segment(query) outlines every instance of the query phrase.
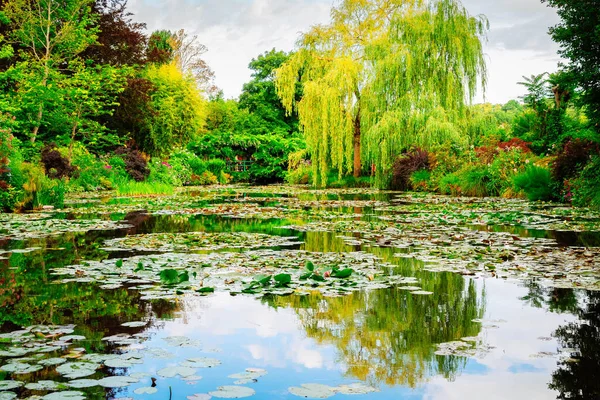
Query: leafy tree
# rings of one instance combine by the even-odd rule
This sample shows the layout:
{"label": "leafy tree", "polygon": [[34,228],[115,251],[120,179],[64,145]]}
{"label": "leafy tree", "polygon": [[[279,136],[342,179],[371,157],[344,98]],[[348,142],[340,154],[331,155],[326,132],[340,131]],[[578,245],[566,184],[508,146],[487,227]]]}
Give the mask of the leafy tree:
{"label": "leafy tree", "polygon": [[81,54],[82,58],[92,60],[98,64],[109,64],[117,66],[132,65],[141,65],[145,63],[146,38],[144,31],[147,26],[143,23],[134,22],[131,18],[132,14],[126,11],[127,0],[96,0],[92,7],[92,14],[97,15],[98,41],[90,46]]}
{"label": "leafy tree", "polygon": [[8,0],[3,10],[12,23],[11,39],[15,41],[22,50],[21,55],[24,60],[20,65],[27,80],[27,85],[30,92],[28,97],[34,107],[34,114],[31,118],[32,128],[30,139],[34,144],[41,125],[45,106],[48,101],[52,101],[56,94],[52,92],[53,87],[51,83],[52,79],[58,75],[58,68],[73,59],[90,45],[95,42],[97,30],[94,26],[95,18],[90,9],[90,0],[38,0],[34,1],[24,0]]}
{"label": "leafy tree", "polygon": [[144,130],[137,135],[136,142],[142,149],[153,155],[162,155],[183,146],[198,135],[205,122],[205,101],[201,96],[193,79],[189,76],[183,74],[174,63],[159,65],[150,65],[145,72],[145,79],[152,83],[155,89],[150,95],[151,99],[150,105],[152,110],[151,118],[146,120]]}
{"label": "leafy tree", "polygon": [[[426,2],[406,0],[380,0],[374,1],[346,0],[332,10],[332,22],[328,25],[315,26],[300,38],[299,49],[277,72],[276,88],[288,113],[296,104],[313,162],[317,185],[325,185],[329,166],[337,169],[340,176],[350,170],[358,177],[363,166],[362,153],[375,166],[378,186],[384,185],[386,174],[399,151],[411,143],[425,146],[441,140],[459,139],[459,133],[454,124],[464,113],[466,101],[474,96],[479,79],[485,82],[485,65],[480,38],[488,27],[484,19],[471,17],[459,2],[452,0]],[[303,99],[295,103],[296,83],[302,71]]]}
{"label": "leafy tree", "polygon": [[582,89],[581,100],[583,104],[587,105],[587,110],[590,118],[595,125],[596,130],[600,130],[600,68],[600,32],[598,28],[600,24],[600,0],[542,0],[541,1],[556,9],[562,20],[560,24],[550,29],[550,33],[554,41],[561,45],[560,55],[571,62],[564,67],[571,72],[575,82]]}
{"label": "leafy tree", "polygon": [[114,135],[109,133],[106,128],[98,122],[97,118],[103,116],[112,114],[114,107],[118,105],[116,101],[117,97],[124,89],[127,72],[109,65],[103,65],[90,68],[81,62],[72,61],[69,68],[73,72],[69,79],[64,79],[61,86],[61,106],[57,112],[57,120],[67,125],[61,141],[68,144],[69,148],[68,159],[72,159],[72,151],[77,138],[89,148],[99,150],[118,145],[120,141]]}
{"label": "leafy tree", "polygon": [[[244,85],[239,100],[240,108],[245,108],[250,112],[258,116],[273,129],[283,129],[289,133],[298,132],[298,118],[296,112],[288,115],[277,94],[274,81],[275,77],[275,71],[283,65],[290,58],[287,53],[273,49],[260,55],[249,63],[249,68],[253,71],[251,81]],[[296,93],[296,99],[300,98],[300,86],[299,84]]]}
{"label": "leafy tree", "polygon": [[174,56],[174,49],[171,41],[172,33],[167,30],[159,30],[153,32],[149,38],[146,53],[147,60],[152,63],[163,64],[171,62]]}
{"label": "leafy tree", "polygon": [[182,29],[172,34],[169,42],[174,51],[173,60],[180,70],[185,73],[190,74],[196,81],[200,89],[204,92],[211,95],[216,93],[218,90],[214,83],[215,74],[206,62],[202,57],[208,50],[206,46],[198,42],[197,35],[190,36]]}

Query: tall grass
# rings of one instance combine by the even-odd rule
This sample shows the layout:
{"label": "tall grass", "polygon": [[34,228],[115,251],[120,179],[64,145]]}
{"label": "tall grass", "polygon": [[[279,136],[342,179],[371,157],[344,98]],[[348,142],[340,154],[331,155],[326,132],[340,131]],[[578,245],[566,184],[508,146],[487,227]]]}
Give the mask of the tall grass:
{"label": "tall grass", "polygon": [[547,201],[553,199],[554,195],[551,173],[548,169],[533,165],[529,165],[524,172],[516,176],[513,181],[516,188],[523,191],[527,196],[530,201]]}
{"label": "tall grass", "polygon": [[158,182],[143,182],[129,181],[124,183],[117,186],[117,193],[120,195],[139,196],[150,195],[170,195],[174,193],[174,187],[170,185],[164,183]]}

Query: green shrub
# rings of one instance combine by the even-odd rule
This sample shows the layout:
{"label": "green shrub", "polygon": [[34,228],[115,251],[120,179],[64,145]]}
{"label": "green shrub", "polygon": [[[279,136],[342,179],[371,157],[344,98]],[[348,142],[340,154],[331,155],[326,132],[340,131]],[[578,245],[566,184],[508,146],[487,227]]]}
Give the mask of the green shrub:
{"label": "green shrub", "polygon": [[525,193],[530,201],[547,201],[552,200],[554,196],[553,183],[550,170],[530,164],[523,172],[514,177],[514,186]]}
{"label": "green shrub", "polygon": [[[182,180],[176,169],[172,167],[169,163],[165,162],[156,159],[149,163],[150,173],[147,180],[149,182],[168,185],[175,187],[182,186],[184,182]],[[191,180],[191,172],[189,175],[189,180]]]}
{"label": "green shrub", "polygon": [[301,184],[312,184],[313,180],[313,168],[309,165],[304,164],[293,170],[291,170],[286,173],[285,180],[288,184],[294,184],[292,185]]}
{"label": "green shrub", "polygon": [[588,206],[600,210],[600,156],[595,156],[584,168],[581,173],[576,179],[572,181],[572,200],[574,205],[579,206]]}
{"label": "green shrub", "polygon": [[411,174],[409,181],[412,188],[417,191],[430,191],[431,172],[425,169],[421,169]]}
{"label": "green shrub", "polygon": [[483,197],[497,195],[495,183],[492,179],[490,172],[486,166],[478,165],[465,167],[460,173],[460,187],[463,195],[477,197]]}
{"label": "green shrub", "polygon": [[194,185],[213,185],[218,183],[218,179],[216,175],[209,171],[206,171],[199,175],[192,175],[192,182],[190,182]]}
{"label": "green shrub", "polygon": [[458,172],[454,173],[451,173],[442,177],[439,181],[438,187],[439,193],[443,194],[455,196],[460,196],[462,193],[461,184],[461,180]]}
{"label": "green shrub", "polygon": [[220,159],[211,159],[206,163],[206,167],[208,171],[217,176],[223,171],[225,171],[226,167],[226,162]]}
{"label": "green shrub", "polygon": [[174,193],[174,187],[171,185],[159,182],[144,182],[130,181],[117,186],[117,193],[120,195],[132,196],[139,195],[170,195]]}

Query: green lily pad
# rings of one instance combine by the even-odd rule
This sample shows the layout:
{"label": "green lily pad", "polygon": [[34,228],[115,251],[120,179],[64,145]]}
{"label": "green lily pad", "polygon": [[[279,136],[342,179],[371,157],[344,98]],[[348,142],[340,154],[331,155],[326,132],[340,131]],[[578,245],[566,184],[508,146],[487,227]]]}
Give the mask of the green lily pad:
{"label": "green lily pad", "polygon": [[68,362],[57,367],[56,371],[63,376],[68,379],[76,379],[85,377],[95,374],[96,370],[100,368],[100,365],[92,363],[86,362]]}
{"label": "green lily pad", "polygon": [[209,395],[219,398],[243,398],[252,396],[256,393],[253,389],[242,386],[220,386],[217,391],[209,392]]}
{"label": "green lily pad", "polygon": [[41,399],[43,400],[85,400],[86,398],[85,394],[83,392],[75,391],[63,391],[61,392],[57,392],[46,395]]}
{"label": "green lily pad", "polygon": [[213,397],[207,394],[195,394],[191,396],[188,396],[187,399],[190,400],[209,400]]}
{"label": "green lily pad", "polygon": [[307,384],[302,384],[301,387],[291,387],[287,390],[292,394],[299,397],[310,398],[316,398],[320,399],[332,397],[336,394],[336,388],[327,385],[319,384],[309,383]]}
{"label": "green lily pad", "polygon": [[99,384],[98,380],[92,379],[76,379],[78,380],[73,380],[68,382],[68,385],[73,388],[77,388],[80,389],[92,387],[99,386]]}
{"label": "green lily pad", "polygon": [[157,373],[159,376],[167,378],[172,378],[178,375],[182,377],[192,376],[196,373],[196,369],[186,366],[170,366],[172,367],[167,367],[160,370]]}
{"label": "green lily pad", "polygon": [[142,395],[143,394],[151,395],[156,393],[158,390],[157,388],[153,387],[143,387],[141,388],[135,389],[134,392],[136,394]]}
{"label": "green lily pad", "polygon": [[50,359],[46,359],[38,361],[39,366],[40,365],[47,366],[54,366],[62,364],[68,361],[64,358],[48,358]]}
{"label": "green lily pad", "polygon": [[32,365],[24,363],[10,363],[12,364],[7,364],[0,367],[0,371],[10,372],[14,374],[28,374],[36,372],[44,368],[39,365]]}
{"label": "green lily pad", "polygon": [[109,376],[111,377],[106,377],[98,380],[98,385],[103,387],[110,388],[114,388],[125,387],[135,383],[139,382],[139,380],[128,376]]}
{"label": "green lily pad", "polygon": [[121,326],[128,327],[136,328],[137,327],[144,327],[149,323],[142,321],[131,321],[133,322],[129,322],[121,324]]}
{"label": "green lily pad", "polygon": [[191,358],[179,364],[182,366],[192,368],[212,368],[221,365],[221,361],[214,358],[199,357],[197,358]]}
{"label": "green lily pad", "polygon": [[0,392],[0,400],[12,400],[17,398],[17,394],[16,394],[12,392]]}
{"label": "green lily pad", "polygon": [[1,391],[11,390],[19,388],[23,386],[23,382],[11,380],[2,380],[4,381],[0,381],[0,391]]}
{"label": "green lily pad", "polygon": [[347,385],[341,385],[335,388],[336,392],[346,395],[358,395],[379,392],[379,389],[373,387],[362,383],[355,383]]}
{"label": "green lily pad", "polygon": [[41,380],[35,383],[29,383],[25,385],[25,388],[29,390],[46,391],[55,391],[65,389],[67,388],[67,385],[58,382],[47,380]]}

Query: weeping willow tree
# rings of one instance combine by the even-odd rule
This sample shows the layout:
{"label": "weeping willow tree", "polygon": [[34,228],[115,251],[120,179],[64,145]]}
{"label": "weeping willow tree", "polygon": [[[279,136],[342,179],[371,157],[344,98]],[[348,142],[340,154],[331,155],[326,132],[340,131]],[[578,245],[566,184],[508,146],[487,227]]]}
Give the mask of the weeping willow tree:
{"label": "weeping willow tree", "polygon": [[[485,17],[472,17],[458,0],[344,0],[331,10],[331,24],[315,26],[300,38],[297,51],[277,72],[276,86],[283,105],[290,114],[296,107],[312,158],[316,185],[324,186],[329,168],[336,169],[340,176],[353,172],[358,178],[363,167],[372,165],[378,186],[385,186],[387,172],[396,156],[407,146],[416,145],[424,147],[444,141],[462,141],[458,122],[465,118],[467,106],[475,95],[478,83],[485,85],[486,68],[482,48],[482,39],[488,27]],[[304,88],[302,99],[296,103],[296,85],[299,78]]]}

